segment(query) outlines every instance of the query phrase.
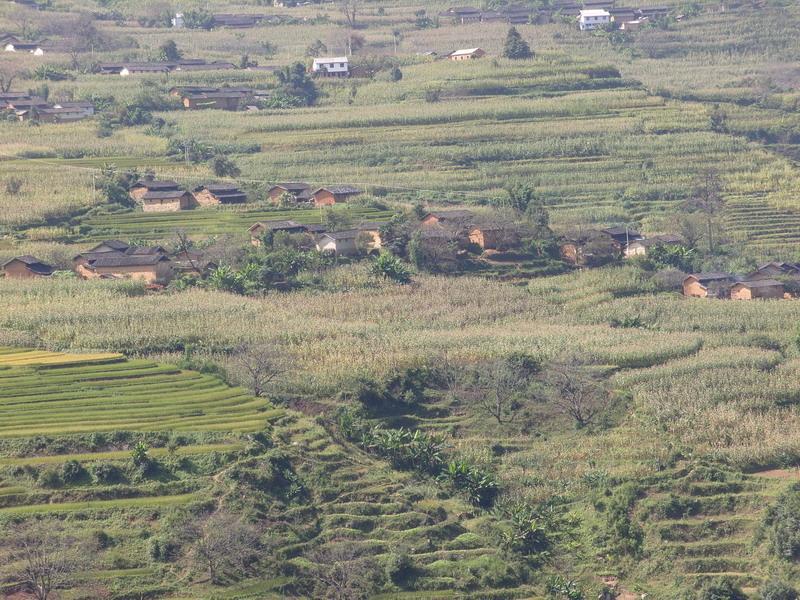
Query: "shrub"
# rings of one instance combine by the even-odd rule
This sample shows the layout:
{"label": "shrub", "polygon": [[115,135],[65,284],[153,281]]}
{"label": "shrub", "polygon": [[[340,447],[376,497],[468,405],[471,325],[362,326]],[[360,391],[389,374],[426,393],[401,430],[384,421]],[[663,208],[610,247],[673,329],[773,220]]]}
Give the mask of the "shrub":
{"label": "shrub", "polygon": [[515,27],[511,27],[508,31],[504,47],[503,57],[514,59],[524,59],[531,58],[533,54],[528,43],[524,40]]}
{"label": "shrub", "polygon": [[416,570],[413,559],[406,551],[403,550],[390,554],[387,560],[385,569],[386,577],[393,583],[400,586],[406,582],[414,575]]}
{"label": "shrub", "polygon": [[760,600],[798,600],[798,595],[797,590],[787,583],[783,581],[775,579],[771,579],[764,584],[760,591]]}
{"label": "shrub", "polygon": [[800,484],[794,484],[790,489],[778,498],[775,504],[769,508],[765,521],[765,525],[768,531],[771,550],[775,555],[788,560],[797,560],[800,556]]}
{"label": "shrub", "polygon": [[406,284],[411,281],[411,271],[404,265],[400,259],[388,252],[382,252],[371,265],[371,273],[376,277],[390,280],[397,283]]}
{"label": "shrub", "polygon": [[123,480],[123,476],[121,470],[113,464],[101,462],[91,465],[91,474],[95,482],[106,485],[119,483]]}
{"label": "shrub", "polygon": [[64,483],[58,470],[54,468],[47,468],[40,472],[37,479],[37,483],[42,487],[49,488],[57,488],[62,487]]}
{"label": "shrub", "polygon": [[711,581],[703,585],[698,594],[698,600],[747,600],[747,597],[733,579],[726,577],[722,577]]}
{"label": "shrub", "polygon": [[70,460],[62,465],[60,475],[64,482],[68,484],[80,481],[87,473],[84,467],[78,461]]}

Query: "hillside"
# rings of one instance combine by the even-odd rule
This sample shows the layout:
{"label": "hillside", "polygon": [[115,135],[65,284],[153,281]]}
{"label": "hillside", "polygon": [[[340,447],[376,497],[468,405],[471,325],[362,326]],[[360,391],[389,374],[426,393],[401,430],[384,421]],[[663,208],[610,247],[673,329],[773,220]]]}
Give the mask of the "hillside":
{"label": "hillside", "polygon": [[[260,0],[173,3],[123,0],[38,0],[0,5],[0,33],[37,40],[40,52],[0,51],[0,365],[0,597],[12,600],[236,600],[275,599],[797,600],[800,587],[800,237],[797,3],[783,0],[673,2],[630,29],[578,30],[573,9],[553,1],[526,2],[530,20],[510,32],[507,1],[469,2],[484,21],[461,24],[448,3],[355,0],[280,6]],[[349,77],[314,74],[313,58],[347,57]],[[730,300],[737,284],[772,291],[752,300]],[[530,44],[532,57],[503,56],[515,39]],[[51,567],[53,579],[31,576],[33,556]],[[480,47],[487,55],[450,61],[455,49]],[[706,297],[691,297],[691,273]]]}

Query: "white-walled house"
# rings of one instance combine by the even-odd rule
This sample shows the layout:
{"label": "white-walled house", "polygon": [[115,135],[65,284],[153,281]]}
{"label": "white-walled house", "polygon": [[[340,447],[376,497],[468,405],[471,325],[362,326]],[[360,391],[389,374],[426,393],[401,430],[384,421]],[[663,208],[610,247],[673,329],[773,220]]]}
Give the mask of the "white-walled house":
{"label": "white-walled house", "polygon": [[579,22],[580,31],[591,30],[608,25],[611,21],[611,15],[608,11],[601,9],[585,9],[580,11]]}
{"label": "white-walled house", "polygon": [[174,17],[171,20],[172,27],[175,28],[181,29],[185,28],[185,19],[183,13],[176,13]]}
{"label": "white-walled house", "polygon": [[11,41],[6,43],[4,46],[4,51],[9,52],[22,52],[27,51],[36,56],[44,56],[44,51],[39,44],[26,42],[15,42]]}
{"label": "white-walled house", "polygon": [[312,73],[330,76],[349,76],[349,61],[348,57],[331,57],[329,58],[316,58],[313,60]]}

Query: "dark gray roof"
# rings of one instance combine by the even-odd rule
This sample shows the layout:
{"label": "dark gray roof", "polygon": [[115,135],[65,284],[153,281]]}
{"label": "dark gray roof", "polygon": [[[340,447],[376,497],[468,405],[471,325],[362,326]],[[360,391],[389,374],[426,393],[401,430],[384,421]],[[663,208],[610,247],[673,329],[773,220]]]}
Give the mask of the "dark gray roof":
{"label": "dark gray roof", "polygon": [[694,273],[689,276],[693,277],[699,280],[700,282],[711,281],[731,280],[735,278],[732,274],[721,272],[707,272],[703,273]]}
{"label": "dark gray roof", "polygon": [[270,190],[277,188],[285,189],[289,191],[298,191],[307,190],[311,187],[309,184],[301,182],[287,182],[283,183],[278,183],[272,186]]}
{"label": "dark gray roof", "polygon": [[106,246],[115,250],[119,251],[123,251],[127,250],[130,246],[126,243],[120,240],[115,240],[105,240],[92,248],[87,252],[96,252],[99,247]]}
{"label": "dark gray roof", "polygon": [[151,191],[158,191],[175,190],[179,188],[179,183],[169,180],[153,180],[143,179],[136,182],[132,187],[144,187]]}
{"label": "dark gray roof", "polygon": [[346,185],[336,185],[334,186],[327,186],[321,187],[314,191],[314,195],[315,194],[321,191],[327,191],[333,194],[340,195],[350,195],[363,193],[360,189],[352,186]]}
{"label": "dark gray roof", "polygon": [[4,268],[13,262],[21,262],[27,266],[32,271],[40,274],[47,275],[51,274],[55,269],[54,267],[45,263],[36,257],[29,255],[23,255],[14,258],[6,262],[3,266]]}
{"label": "dark gray roof", "polygon": [[784,285],[780,282],[772,279],[764,279],[766,280],[746,281],[738,282],[737,285],[741,285],[748,288],[758,288],[782,286]]}
{"label": "dark gray roof", "polygon": [[272,231],[289,230],[305,230],[307,226],[290,220],[275,220],[273,221],[266,221],[257,223],[250,227],[251,230],[259,226],[261,226]]}
{"label": "dark gray roof", "polygon": [[169,260],[164,254],[130,255],[113,252],[98,255],[94,258],[90,259],[89,264],[93,267],[103,267],[107,268],[133,266],[152,266],[165,261]]}
{"label": "dark gray roof", "polygon": [[149,191],[142,196],[142,200],[160,200],[177,199],[189,194],[184,190],[179,189],[175,190]]}

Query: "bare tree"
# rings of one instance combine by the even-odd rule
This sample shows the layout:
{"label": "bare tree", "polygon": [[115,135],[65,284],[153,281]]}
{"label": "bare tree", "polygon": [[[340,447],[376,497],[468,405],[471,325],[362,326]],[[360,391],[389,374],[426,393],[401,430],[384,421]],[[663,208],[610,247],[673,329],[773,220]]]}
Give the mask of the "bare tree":
{"label": "bare tree", "polygon": [[217,512],[208,519],[197,532],[198,537],[194,549],[194,557],[208,574],[212,584],[219,584],[225,576],[243,576],[257,559],[260,542],[258,531],[255,527],[235,515],[225,512]]}
{"label": "bare tree", "polygon": [[560,412],[573,418],[579,428],[590,425],[594,420],[606,407],[608,403],[607,392],[591,374],[587,373],[586,368],[577,361],[572,359],[550,365],[546,371],[544,377],[545,382],[552,390],[552,401]]}
{"label": "bare tree", "polygon": [[14,81],[19,74],[16,72],[10,72],[4,71],[0,73],[0,92],[5,93],[10,91]]}
{"label": "bare tree", "polygon": [[337,4],[340,11],[344,16],[350,28],[355,28],[357,23],[357,13],[360,4],[359,0],[338,0]]}
{"label": "bare tree", "polygon": [[508,358],[495,361],[483,372],[479,376],[479,386],[477,403],[485,414],[494,418],[500,424],[512,422],[522,404],[523,395],[529,386],[533,372],[529,369]]}
{"label": "bare tree", "polygon": [[706,222],[706,235],[709,252],[713,252],[715,248],[714,229],[719,211],[723,208],[724,203],[721,195],[722,185],[718,173],[714,170],[709,170],[696,178],[692,197],[685,203],[686,209],[703,214]]}
{"label": "bare tree", "polygon": [[59,523],[51,521],[44,521],[31,524],[22,524],[11,528],[9,538],[12,548],[11,563],[18,562],[19,566],[16,576],[38,600],[47,600],[52,597],[53,592],[70,584],[76,575],[85,569],[87,552],[82,552],[76,539],[67,535]]}
{"label": "bare tree", "polygon": [[374,585],[372,580],[378,567],[370,558],[360,556],[353,546],[343,541],[340,541],[334,545],[316,551],[309,557],[314,564],[311,570],[311,577],[315,584],[315,596],[332,600],[359,600],[367,598]]}
{"label": "bare tree", "polygon": [[281,375],[284,371],[280,366],[277,353],[270,347],[262,345],[258,346],[240,345],[234,355],[234,363],[241,371],[253,395],[257,397],[263,397],[269,385]]}

